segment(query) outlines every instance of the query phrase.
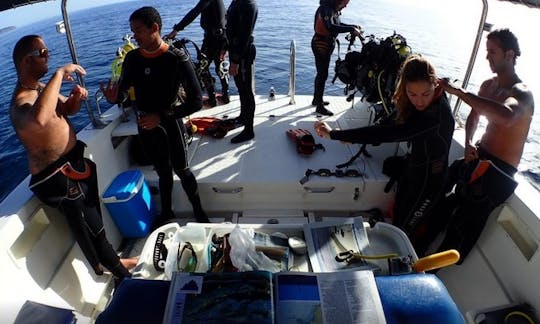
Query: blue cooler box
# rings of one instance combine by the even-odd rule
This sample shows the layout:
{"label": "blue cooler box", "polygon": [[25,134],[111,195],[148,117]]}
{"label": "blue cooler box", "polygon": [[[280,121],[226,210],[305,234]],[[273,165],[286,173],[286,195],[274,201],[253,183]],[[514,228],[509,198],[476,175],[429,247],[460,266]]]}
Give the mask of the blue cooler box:
{"label": "blue cooler box", "polygon": [[142,173],[137,170],[129,170],[118,175],[111,183],[105,192],[103,193],[102,200],[112,217],[119,230],[124,237],[144,237],[149,231],[153,223],[156,214],[155,207],[152,201],[149,188],[145,181]]}

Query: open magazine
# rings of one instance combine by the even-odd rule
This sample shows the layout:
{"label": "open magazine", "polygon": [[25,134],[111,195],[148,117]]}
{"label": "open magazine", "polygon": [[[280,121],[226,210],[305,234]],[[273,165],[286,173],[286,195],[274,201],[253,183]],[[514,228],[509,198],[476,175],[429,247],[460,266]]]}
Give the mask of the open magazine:
{"label": "open magazine", "polygon": [[292,323],[385,323],[385,317],[373,274],[370,270],[327,273],[286,272],[274,273],[263,271],[256,271],[225,273],[190,273],[174,272],[169,292],[163,324],[206,323]]}
{"label": "open magazine", "polygon": [[369,244],[366,230],[361,217],[357,217],[346,220],[340,220],[303,224],[306,243],[312,268],[314,272],[330,272],[344,270],[379,270],[379,266],[376,263],[361,259],[353,259],[355,253],[361,253]]}

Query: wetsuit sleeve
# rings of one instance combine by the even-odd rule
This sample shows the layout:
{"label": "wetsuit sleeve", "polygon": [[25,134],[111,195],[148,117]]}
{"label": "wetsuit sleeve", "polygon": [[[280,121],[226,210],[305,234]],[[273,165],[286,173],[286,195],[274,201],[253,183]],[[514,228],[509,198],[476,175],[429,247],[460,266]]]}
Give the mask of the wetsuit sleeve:
{"label": "wetsuit sleeve", "polygon": [[329,32],[333,34],[353,32],[355,26],[341,23],[338,15],[335,15],[335,10],[328,6],[329,5],[325,5],[320,7],[319,14],[320,14],[325,25]]}
{"label": "wetsuit sleeve", "polygon": [[179,56],[179,73],[181,76],[181,83],[186,94],[186,97],[183,103],[176,107],[174,111],[174,117],[179,118],[187,116],[201,109],[202,107],[202,91],[192,63],[187,55],[182,50],[182,55]]}
{"label": "wetsuit sleeve", "polygon": [[211,0],[200,0],[195,7],[190,10],[184,17],[181,21],[173,26],[173,29],[178,32],[182,30],[194,21],[201,13],[211,2]]}
{"label": "wetsuit sleeve", "polygon": [[330,138],[334,140],[338,140],[351,143],[374,144],[397,142],[405,142],[423,136],[428,136],[434,132],[439,124],[429,119],[421,118],[423,119],[417,118],[402,124],[388,125],[377,125],[353,129],[343,130],[334,130],[330,132]]}
{"label": "wetsuit sleeve", "polygon": [[[257,18],[257,13],[251,2],[246,4],[240,4],[232,18],[228,17],[227,19],[235,19],[234,26],[231,26],[235,29],[232,33],[231,39],[228,39],[229,43],[229,58],[231,62],[238,64],[243,57],[245,57],[251,45],[253,29]],[[228,31],[227,36],[231,35]]]}

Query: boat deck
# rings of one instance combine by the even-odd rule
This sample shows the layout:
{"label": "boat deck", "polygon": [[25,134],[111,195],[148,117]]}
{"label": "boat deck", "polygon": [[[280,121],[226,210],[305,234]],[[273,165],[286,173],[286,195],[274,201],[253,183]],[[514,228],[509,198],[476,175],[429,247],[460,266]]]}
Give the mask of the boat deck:
{"label": "boat deck", "polygon": [[[196,135],[189,147],[190,166],[197,179],[204,207],[211,212],[233,212],[244,215],[304,217],[307,211],[338,211],[351,212],[377,208],[387,211],[389,196],[382,191],[388,179],[379,169],[384,158],[395,153],[397,144],[385,144],[377,147],[367,146],[372,157],[361,156],[349,168],[360,172],[362,177],[320,177],[313,174],[305,184],[299,184],[308,169],[316,170],[324,168],[334,171],[337,165],[347,161],[358,151],[359,146],[321,138],[314,133],[313,126],[315,120],[323,119],[332,126],[343,129],[369,125],[371,112],[365,103],[351,103],[340,97],[329,97],[330,103],[329,108],[336,115],[322,118],[314,114],[314,108],[311,104],[311,96],[295,96],[296,104],[290,104],[291,97],[277,95],[274,101],[261,96],[256,96],[255,136],[253,140],[238,144],[231,144],[230,139],[240,132],[242,128],[232,130],[222,139]],[[326,150],[317,150],[311,155],[299,155],[294,144],[286,135],[287,129],[305,129],[314,134],[315,142],[323,145]],[[240,104],[237,96],[233,96],[229,104],[201,110],[190,117],[212,116],[224,119],[238,117]],[[181,199],[173,199],[173,209],[182,216],[191,209],[176,175],[173,197],[180,195]],[[134,122],[119,125],[113,133],[117,136],[136,133]],[[150,165],[141,168],[148,183],[157,187],[157,176]]]}

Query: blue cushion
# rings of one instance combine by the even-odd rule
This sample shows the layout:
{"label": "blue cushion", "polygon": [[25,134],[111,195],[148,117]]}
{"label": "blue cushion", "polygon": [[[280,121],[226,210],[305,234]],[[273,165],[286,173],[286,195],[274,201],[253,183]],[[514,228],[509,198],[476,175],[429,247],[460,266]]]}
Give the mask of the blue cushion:
{"label": "blue cushion", "polygon": [[466,322],[463,316],[442,282],[435,275],[429,274],[407,274],[409,275],[391,276],[379,276],[375,278],[386,318],[388,324],[397,323],[401,324],[412,323],[416,324],[423,323],[454,324],[461,324]]}
{"label": "blue cushion", "polygon": [[112,324],[125,323],[136,324],[161,323],[163,318],[168,296],[170,281],[151,280],[133,279],[125,278],[118,286],[109,305],[96,319],[96,324]]}

